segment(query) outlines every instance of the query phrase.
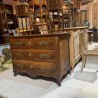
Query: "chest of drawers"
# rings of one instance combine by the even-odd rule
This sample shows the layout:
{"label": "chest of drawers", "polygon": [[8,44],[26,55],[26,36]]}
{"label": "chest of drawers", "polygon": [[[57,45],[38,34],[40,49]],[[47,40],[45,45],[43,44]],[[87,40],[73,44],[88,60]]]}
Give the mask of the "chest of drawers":
{"label": "chest of drawers", "polygon": [[60,84],[61,86],[61,81],[63,76],[67,74],[70,69],[69,64],[69,40],[69,34],[67,33],[63,33],[65,34],[56,34],[38,35],[29,36],[11,37],[10,39],[10,43],[12,58],[13,65],[13,69],[14,75],[21,74],[19,75],[26,74],[32,78],[37,78],[35,77],[41,76],[50,78],[54,78],[59,86]]}

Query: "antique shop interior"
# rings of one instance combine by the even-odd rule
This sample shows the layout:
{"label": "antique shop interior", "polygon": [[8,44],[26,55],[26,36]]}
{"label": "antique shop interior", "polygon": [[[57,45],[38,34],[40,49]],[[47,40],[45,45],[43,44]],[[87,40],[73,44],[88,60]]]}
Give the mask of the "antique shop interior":
{"label": "antique shop interior", "polygon": [[98,0],[0,0],[0,98],[98,98]]}

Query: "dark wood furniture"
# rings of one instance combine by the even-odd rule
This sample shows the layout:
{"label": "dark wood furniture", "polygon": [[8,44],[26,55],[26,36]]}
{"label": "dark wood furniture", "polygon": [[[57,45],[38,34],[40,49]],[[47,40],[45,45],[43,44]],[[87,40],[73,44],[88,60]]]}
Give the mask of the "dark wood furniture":
{"label": "dark wood furniture", "polygon": [[18,29],[19,33],[18,31],[19,35],[29,35],[27,34],[31,35],[33,28],[33,27],[30,14],[29,5],[26,3],[20,3],[15,6],[16,10],[16,14],[18,25]]}
{"label": "dark wood furniture", "polygon": [[[3,44],[4,42],[5,37],[9,36],[8,35],[7,30],[8,32],[7,28],[8,30],[7,21],[7,20],[4,8],[4,5],[1,1],[0,3],[0,23],[1,21],[0,26],[0,38],[1,36],[0,40],[0,44]],[[2,40],[1,41],[1,39],[2,39]]]}
{"label": "dark wood furniture", "polygon": [[51,27],[51,31],[52,33],[56,31],[54,30],[58,29],[60,32],[61,29],[64,30],[64,20],[63,7],[63,0],[46,0],[47,4],[48,12],[51,13],[51,16],[49,16],[49,19],[51,17],[51,19],[50,20],[52,21],[50,25]]}
{"label": "dark wood furniture", "polygon": [[62,31],[66,28],[73,27],[74,25],[74,15],[73,10],[74,12],[73,6],[73,2],[69,0],[46,0],[47,2],[47,6],[49,14],[49,18],[51,22],[50,23],[52,33],[53,33],[58,30],[58,32],[62,30]]}
{"label": "dark wood furniture", "polygon": [[16,0],[1,0],[0,3],[0,23],[1,21],[0,28],[0,36],[2,39],[2,41],[0,41],[0,44],[8,43],[9,36],[12,35],[13,32],[11,31],[15,30],[16,26],[16,23],[14,10],[14,6],[17,2],[16,1],[18,0],[14,1]]}
{"label": "dark wood furniture", "polygon": [[89,30],[88,28],[88,36],[89,40],[88,38],[90,45],[92,41],[94,42],[98,42],[98,29],[94,28],[90,28]]}
{"label": "dark wood furniture", "polygon": [[24,3],[24,2],[28,3],[28,0],[19,0],[19,2]]}
{"label": "dark wood furniture", "polygon": [[[64,0],[63,12],[64,11],[64,26],[65,28],[74,27],[75,26],[75,23],[74,23],[74,3],[71,0]],[[66,8],[64,9],[64,7]],[[65,11],[64,11],[65,10]]]}
{"label": "dark wood furniture", "polygon": [[88,32],[89,42],[91,45],[91,39],[94,32],[93,30],[88,30]]}
{"label": "dark wood furniture", "polygon": [[[42,34],[47,34],[48,32],[47,27],[48,29],[48,23],[46,22],[48,22],[47,18],[48,14],[46,2],[46,0],[30,0],[29,3],[30,8],[34,11],[31,11],[34,13],[31,14],[33,21],[32,21],[34,28],[37,28],[39,29],[39,33]],[[36,33],[36,30],[34,29],[34,33]]]}
{"label": "dark wood furniture", "polygon": [[69,33],[65,33],[61,34],[41,34],[29,36],[25,36],[11,37],[10,39],[10,43],[12,58],[13,66],[13,70],[15,77],[18,74],[26,74],[32,78],[34,78],[40,76],[51,78],[55,79],[58,85],[59,85],[60,87],[63,76],[67,75],[67,74],[70,69],[69,62],[70,62],[69,57]]}

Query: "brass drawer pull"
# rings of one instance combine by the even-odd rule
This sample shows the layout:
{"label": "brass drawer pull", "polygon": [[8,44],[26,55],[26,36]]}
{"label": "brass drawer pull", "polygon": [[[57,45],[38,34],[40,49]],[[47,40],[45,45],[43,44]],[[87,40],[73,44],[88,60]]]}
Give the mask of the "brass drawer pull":
{"label": "brass drawer pull", "polygon": [[23,68],[24,65],[22,64],[18,64],[15,66]]}
{"label": "brass drawer pull", "polygon": [[31,44],[30,40],[27,44],[30,46]]}
{"label": "brass drawer pull", "polygon": [[50,71],[46,68],[41,68],[41,69],[44,73],[46,71]]}
{"label": "brass drawer pull", "polygon": [[17,41],[13,44],[17,46],[22,44],[22,42],[18,41]]}
{"label": "brass drawer pull", "polygon": [[32,53],[29,53],[29,57],[32,57]]}
{"label": "brass drawer pull", "polygon": [[42,54],[41,53],[40,58],[45,58],[43,59],[48,58],[51,57],[47,54]]}
{"label": "brass drawer pull", "polygon": [[44,46],[48,45],[48,42],[43,41],[39,43],[39,45]]}
{"label": "brass drawer pull", "polygon": [[34,68],[32,67],[34,66],[30,65],[30,69]]}
{"label": "brass drawer pull", "polygon": [[21,57],[23,55],[19,53],[16,54],[17,57]]}

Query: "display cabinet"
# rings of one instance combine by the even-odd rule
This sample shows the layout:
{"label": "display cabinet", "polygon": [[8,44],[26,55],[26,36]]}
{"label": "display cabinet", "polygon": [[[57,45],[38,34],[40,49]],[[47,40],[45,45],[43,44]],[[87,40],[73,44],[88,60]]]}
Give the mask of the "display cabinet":
{"label": "display cabinet", "polygon": [[9,35],[6,34],[8,34],[7,30],[8,32],[7,19],[5,11],[4,6],[4,5],[1,1],[0,3],[0,23],[1,21],[0,26],[0,38],[1,36],[0,40],[0,44],[4,43],[4,39]]}
{"label": "display cabinet", "polygon": [[74,3],[70,0],[64,0],[64,4],[63,8],[64,14],[64,27],[66,28],[70,27],[74,27]]}
{"label": "display cabinet", "polygon": [[51,24],[50,24],[52,31],[52,33],[54,33],[58,31],[58,32],[62,30],[62,31],[66,28],[73,27],[74,25],[73,26],[74,22],[73,24],[74,19],[73,6],[73,2],[69,0],[46,0],[47,2],[48,10],[50,14],[49,13],[50,16],[48,17],[52,19],[49,20],[51,20]]}
{"label": "display cabinet", "polygon": [[12,2],[9,0],[10,1],[4,0],[2,0],[0,3],[0,22],[1,20],[0,29],[0,36],[2,40],[1,42],[0,40],[0,43],[8,43],[9,36],[14,34],[13,33],[13,32],[17,26],[16,23],[14,9],[14,3],[16,2],[15,0],[13,4],[13,0]]}
{"label": "display cabinet", "polygon": [[13,6],[12,5],[4,4],[5,8],[5,12],[7,19],[8,32],[11,33],[13,29],[14,31],[16,27],[15,16],[13,12]]}
{"label": "display cabinet", "polygon": [[22,35],[31,34],[33,29],[31,18],[29,6],[27,3],[21,3],[17,5],[16,5],[15,9],[16,7],[16,15],[18,23],[18,27],[19,35]]}
{"label": "display cabinet", "polygon": [[39,29],[40,34],[47,34],[48,33],[47,26],[48,28],[47,23],[47,16],[48,14],[47,9],[46,0],[31,0],[29,1],[30,9],[31,7],[34,11],[34,21],[35,19],[34,23],[34,27]]}
{"label": "display cabinet", "polygon": [[51,29],[51,33],[53,33],[56,29],[60,30],[64,30],[64,20],[63,7],[63,0],[46,0],[47,2],[47,6],[49,14],[49,18],[52,18],[48,20],[51,20],[51,25],[50,23]]}

